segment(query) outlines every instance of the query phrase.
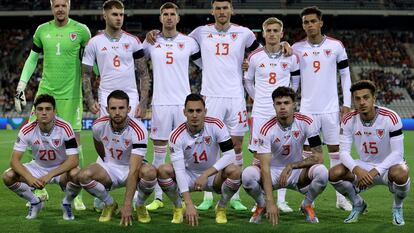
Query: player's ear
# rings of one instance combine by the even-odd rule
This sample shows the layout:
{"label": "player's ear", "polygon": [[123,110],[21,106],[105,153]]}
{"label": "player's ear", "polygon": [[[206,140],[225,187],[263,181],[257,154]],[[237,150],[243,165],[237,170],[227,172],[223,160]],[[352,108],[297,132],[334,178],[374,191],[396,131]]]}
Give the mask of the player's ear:
{"label": "player's ear", "polygon": [[280,39],[282,39],[284,35],[284,31],[282,29]]}
{"label": "player's ear", "polygon": [[177,15],[177,23],[181,22],[180,21],[180,15]]}
{"label": "player's ear", "polygon": [[320,24],[321,29],[323,26],[323,20],[319,20],[321,21]]}
{"label": "player's ear", "polygon": [[131,110],[131,106],[128,106],[128,114]]}
{"label": "player's ear", "polygon": [[160,15],[159,18],[160,23],[162,23],[162,15]]}

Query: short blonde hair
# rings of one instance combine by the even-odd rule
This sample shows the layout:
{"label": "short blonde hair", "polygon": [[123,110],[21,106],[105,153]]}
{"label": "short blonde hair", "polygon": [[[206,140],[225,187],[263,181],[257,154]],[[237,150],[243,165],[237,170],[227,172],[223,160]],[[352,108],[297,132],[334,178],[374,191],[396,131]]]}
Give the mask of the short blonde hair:
{"label": "short blonde hair", "polygon": [[263,22],[262,27],[264,32],[265,31],[265,27],[269,26],[267,25],[275,24],[279,24],[281,27],[282,32],[283,30],[283,22],[277,18],[275,17],[271,17],[267,19]]}

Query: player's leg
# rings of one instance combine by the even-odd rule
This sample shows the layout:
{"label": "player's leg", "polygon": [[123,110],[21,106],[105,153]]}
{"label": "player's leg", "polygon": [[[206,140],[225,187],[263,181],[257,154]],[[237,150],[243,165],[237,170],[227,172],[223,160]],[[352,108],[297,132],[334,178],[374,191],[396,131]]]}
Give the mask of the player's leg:
{"label": "player's leg", "polygon": [[220,170],[214,178],[213,184],[214,190],[221,190],[221,197],[216,207],[216,222],[220,224],[227,223],[226,210],[227,203],[229,202],[231,197],[238,191],[241,185],[241,170],[239,166],[232,164],[225,167],[221,172]]}
{"label": "player's leg", "polygon": [[392,166],[388,171],[388,176],[387,174],[389,190],[394,194],[393,210],[392,211],[393,215],[393,219],[392,221],[394,225],[401,226],[405,224],[403,213],[403,203],[404,199],[408,196],[409,188],[410,190],[411,181],[409,177],[409,170],[406,164],[399,164]]}
{"label": "player's leg", "polygon": [[[312,204],[318,195],[321,194],[326,187],[328,180],[328,171],[326,167],[322,164],[317,164],[307,169],[301,169],[301,173],[299,175],[297,182],[297,186],[301,192],[305,194],[305,198],[302,203],[301,207],[301,211],[306,215],[306,220],[311,223],[319,223],[318,219],[315,214],[313,209]],[[294,179],[294,175],[291,175],[291,178]]]}
{"label": "player's leg", "polygon": [[117,210],[117,204],[109,193],[108,189],[112,186],[116,179],[115,175],[111,173],[111,168],[107,164],[103,163],[94,163],[85,168],[81,169],[78,176],[78,180],[81,185],[88,193],[104,202],[105,206],[99,219],[100,222],[110,221],[112,214]]}
{"label": "player's leg", "polygon": [[181,199],[180,194],[177,183],[175,179],[175,173],[172,164],[164,164],[159,167],[157,175],[159,184],[163,191],[169,198],[173,205],[173,217],[171,222],[175,224],[183,223],[183,215],[185,211],[185,206]]}
{"label": "player's leg", "polygon": [[72,211],[72,202],[79,193],[80,192],[82,187],[77,179],[77,176],[80,170],[80,169],[76,167],[76,168],[72,169],[68,172],[64,173],[63,174],[59,176],[59,180],[58,182],[61,188],[65,193],[65,195],[62,201],[61,207],[63,212],[63,219],[66,220],[74,220],[74,215]]}
{"label": "player's leg", "polygon": [[[321,126],[324,144],[325,143],[327,144],[328,152],[330,160],[330,168],[331,168],[341,163],[339,156],[339,142],[340,122],[340,118],[339,120],[340,112],[324,114],[320,114],[321,120]],[[336,198],[337,196],[336,204],[336,208],[338,208],[347,211],[352,211],[352,206],[346,198],[340,193],[336,191]]]}
{"label": "player's leg", "polygon": [[260,167],[258,166],[250,166],[246,168],[245,168],[242,173],[242,183],[245,190],[248,195],[249,195],[255,200],[256,206],[252,216],[249,221],[249,222],[254,223],[259,223],[261,219],[265,213],[265,209],[266,205],[263,190],[261,186],[261,178]]}
{"label": "player's leg", "polygon": [[138,221],[142,223],[148,223],[152,220],[146,208],[145,203],[147,199],[152,193],[154,190],[157,183],[157,171],[155,167],[151,165],[147,164],[142,164],[140,168],[139,175],[139,179],[137,187],[138,195],[136,206],[137,212]]}
{"label": "player's leg", "polygon": [[344,221],[346,223],[350,223],[357,222],[359,215],[363,213],[367,209],[367,205],[360,195],[358,194],[357,189],[354,184],[355,180],[354,176],[343,164],[339,164],[329,169],[329,181],[335,189],[350,200],[352,204],[352,210],[350,214]]}
{"label": "player's leg", "polygon": [[[173,119],[172,114],[174,114],[170,111],[170,106],[152,106],[151,132],[151,138],[153,141],[154,149],[153,160],[152,165],[156,168],[165,163],[165,159],[167,154],[167,148],[168,138],[173,126]],[[146,206],[149,211],[153,211],[163,207],[164,205],[162,201],[162,190],[157,183],[155,190],[155,194],[153,202]]]}
{"label": "player's leg", "polygon": [[[79,155],[79,168],[83,168],[84,164],[83,151],[80,139],[80,134],[82,127],[82,118],[83,108],[82,99],[77,99],[62,100],[56,99],[56,105],[57,115],[66,121],[70,123],[75,133],[76,140],[78,145]],[[81,191],[74,200],[74,205],[76,210],[85,210],[86,208],[83,202]]]}
{"label": "player's leg", "polygon": [[[44,205],[44,200],[38,197],[32,192],[32,188],[28,185],[26,180],[14,171],[13,169],[9,168],[3,174],[3,182],[8,188],[19,196],[26,200],[30,203],[28,215],[27,214],[26,219],[32,219],[36,218],[39,212],[43,209]],[[32,165],[32,162],[24,165],[34,177],[40,177],[40,173],[38,167]]]}

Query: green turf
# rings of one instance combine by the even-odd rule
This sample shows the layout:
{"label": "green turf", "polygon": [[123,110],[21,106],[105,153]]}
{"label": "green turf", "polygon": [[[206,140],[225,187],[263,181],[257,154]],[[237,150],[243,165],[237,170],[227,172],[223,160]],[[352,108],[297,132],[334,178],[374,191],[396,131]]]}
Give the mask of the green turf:
{"label": "green turf", "polygon": [[[50,198],[45,207],[36,220],[29,221],[25,219],[27,212],[25,201],[9,190],[2,184],[0,188],[0,233],[13,232],[86,232],[90,233],[95,232],[182,232],[191,229],[192,232],[267,232],[273,231],[282,232],[315,232],[319,233],[326,232],[410,232],[414,232],[414,195],[412,191],[405,202],[404,211],[406,225],[402,227],[393,226],[391,222],[391,208],[393,196],[386,187],[376,187],[362,194],[369,206],[369,213],[360,217],[360,223],[348,225],[341,223],[348,213],[335,208],[335,197],[334,190],[331,185],[317,198],[315,210],[321,223],[315,225],[307,224],[302,216],[297,210],[302,198],[301,194],[288,190],[286,199],[295,212],[287,214],[281,214],[279,226],[272,227],[265,219],[258,225],[248,223],[250,212],[238,212],[228,209],[228,224],[222,225],[215,224],[214,211],[199,212],[200,216],[200,225],[193,228],[185,224],[176,225],[170,224],[172,207],[165,197],[165,207],[158,211],[151,213],[152,222],[148,224],[140,224],[136,221],[132,227],[126,228],[119,226],[119,218],[115,218],[111,222],[103,224],[97,221],[99,215],[91,209],[93,198],[88,194],[84,192],[84,199],[88,209],[84,211],[75,211],[76,220],[71,222],[63,221],[61,215],[60,204],[63,194],[57,186],[47,186]],[[10,156],[17,131],[0,131],[0,170],[5,170],[9,165]],[[82,136],[84,155],[87,164],[93,162],[97,156],[93,147],[91,131],[83,131]],[[410,167],[414,167],[413,150],[414,132],[407,131],[405,135],[405,156]],[[253,200],[242,190],[241,195],[243,202],[250,208],[253,204]],[[111,192],[121,205],[123,198],[123,189]],[[193,193],[194,203],[199,203],[202,198],[201,193]],[[152,145],[150,145],[148,154],[151,162]],[[245,159],[245,164],[250,164],[249,160]],[[244,151],[248,154],[246,147]]]}

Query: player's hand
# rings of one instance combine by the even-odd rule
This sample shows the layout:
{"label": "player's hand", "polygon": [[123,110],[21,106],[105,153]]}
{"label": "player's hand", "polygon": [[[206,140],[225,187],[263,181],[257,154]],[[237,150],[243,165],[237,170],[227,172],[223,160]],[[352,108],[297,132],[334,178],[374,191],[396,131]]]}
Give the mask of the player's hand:
{"label": "player's hand", "polygon": [[198,215],[197,211],[194,206],[195,205],[188,205],[186,208],[185,212],[185,216],[189,225],[194,226],[198,226]]}
{"label": "player's hand", "polygon": [[293,54],[293,50],[289,43],[285,41],[286,42],[281,42],[280,44],[282,51],[282,53],[285,54],[283,55],[287,57],[292,55]]}
{"label": "player's hand", "polygon": [[373,184],[373,178],[368,171],[365,170],[357,166],[356,166],[353,171],[355,175],[356,175],[358,180],[357,187],[361,189],[365,189],[372,184]]}
{"label": "player's hand", "polygon": [[146,40],[149,44],[154,45],[156,40],[156,36],[161,32],[158,30],[153,30],[149,31],[146,35]]}
{"label": "player's hand", "polygon": [[47,183],[51,182],[50,181],[53,177],[48,174],[47,174],[37,179],[40,180],[42,182],[43,182],[44,187]]}
{"label": "player's hand", "polygon": [[132,210],[131,206],[124,205],[120,211],[121,216],[120,225],[127,226],[132,226]]}
{"label": "player's hand", "polygon": [[274,225],[278,224],[279,212],[278,207],[273,203],[266,203],[266,217],[270,223],[271,224],[274,226]]}
{"label": "player's hand", "polygon": [[194,189],[197,191],[202,191],[205,186],[206,182],[207,184],[208,178],[208,177],[203,174],[197,178],[194,184]]}
{"label": "player's hand", "polygon": [[140,102],[137,107],[136,109],[135,116],[137,118],[145,118],[147,110],[146,104],[145,104],[141,102]]}
{"label": "player's hand", "polygon": [[16,91],[15,98],[14,97],[16,111],[19,113],[23,112],[22,111],[22,107],[23,109],[25,105],[26,107],[26,100],[24,91],[26,87],[26,83],[22,82],[24,81],[19,81]]}
{"label": "player's hand", "polygon": [[88,103],[88,107],[91,113],[95,114],[99,112],[100,108],[100,107],[99,103],[95,100],[92,100],[94,101],[91,101]]}
{"label": "player's hand", "polygon": [[245,58],[242,64],[242,70],[245,72],[248,70],[249,66],[248,60],[246,59]]}
{"label": "player's hand", "polygon": [[34,188],[39,189],[43,189],[44,187],[44,183],[40,180],[32,176],[28,178],[26,178],[27,182],[28,185]]}
{"label": "player's hand", "polygon": [[341,108],[341,118],[346,114],[350,112],[351,110],[349,107],[343,106]]}
{"label": "player's hand", "polygon": [[285,167],[282,172],[279,178],[279,187],[286,187],[288,179],[290,176],[292,172],[292,167],[289,165]]}

